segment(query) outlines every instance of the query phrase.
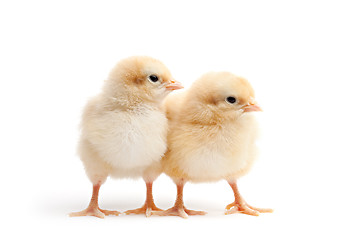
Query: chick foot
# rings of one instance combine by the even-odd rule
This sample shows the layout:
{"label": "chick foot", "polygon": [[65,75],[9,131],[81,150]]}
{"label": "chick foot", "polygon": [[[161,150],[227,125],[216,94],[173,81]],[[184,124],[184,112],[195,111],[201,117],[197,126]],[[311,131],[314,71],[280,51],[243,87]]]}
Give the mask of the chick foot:
{"label": "chick foot", "polygon": [[225,214],[227,215],[237,213],[241,213],[250,215],[255,216],[259,216],[261,212],[262,213],[270,213],[274,211],[272,209],[256,208],[251,206],[246,203],[238,203],[234,202],[226,206],[226,209]]}
{"label": "chick foot", "polygon": [[241,213],[250,215],[255,216],[259,216],[261,212],[262,213],[270,213],[274,211],[271,209],[261,208],[257,208],[253,207],[246,203],[244,199],[240,194],[238,190],[236,182],[232,181],[230,181],[228,182],[232,189],[234,193],[235,201],[232,203],[226,206],[226,209],[225,214],[227,215],[237,213]]}
{"label": "chick foot", "polygon": [[70,213],[69,216],[71,217],[88,216],[94,216],[100,218],[104,218],[105,216],[112,215],[119,216],[117,215],[121,214],[121,213],[117,211],[104,210],[97,207],[88,207],[88,208],[82,211],[78,212]]}
{"label": "chick foot", "polygon": [[146,204],[142,207],[137,209],[131,210],[126,211],[125,214],[129,215],[130,214],[145,214],[146,217],[150,217],[152,215],[152,211],[163,211],[163,210],[157,207],[153,204],[152,206]]}
{"label": "chick foot", "polygon": [[188,215],[203,215],[207,214],[206,212],[202,211],[200,211],[190,210],[182,206],[175,206],[167,210],[158,212],[154,212],[150,213],[153,215],[160,216],[178,216],[186,219],[187,217],[188,219]]}
{"label": "chick foot", "polygon": [[176,183],[177,187],[177,197],[175,203],[173,207],[167,210],[158,212],[154,212],[150,213],[153,215],[162,216],[178,216],[184,218],[188,218],[188,215],[203,215],[207,214],[206,212],[202,211],[188,210],[190,209],[185,208],[183,200],[183,189],[185,182],[181,181],[180,181]]}
{"label": "chick foot", "polygon": [[100,187],[100,185],[94,185],[93,188],[93,192],[91,200],[88,207],[84,210],[79,212],[74,212],[69,214],[70,217],[89,216],[94,216],[99,218],[103,218],[106,216],[111,215],[115,215],[117,216],[121,213],[117,211],[104,210],[99,208],[98,203],[98,195]]}
{"label": "chick foot", "polygon": [[164,211],[156,206],[153,199],[152,190],[152,182],[146,182],[146,187],[147,191],[145,204],[140,208],[126,211],[125,214],[129,215],[130,214],[145,214],[146,217],[150,217],[152,211]]}

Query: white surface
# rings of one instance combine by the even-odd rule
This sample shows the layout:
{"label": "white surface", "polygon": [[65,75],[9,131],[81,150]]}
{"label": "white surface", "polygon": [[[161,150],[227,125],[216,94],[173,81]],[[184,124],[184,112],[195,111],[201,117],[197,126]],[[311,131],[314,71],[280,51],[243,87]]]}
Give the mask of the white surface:
{"label": "white surface", "polygon": [[[0,99],[1,183],[2,229],[0,233],[8,239],[32,238],[49,239],[98,239],[104,237],[115,239],[175,239],[219,237],[250,239],[313,239],[329,237],[347,239],[358,239],[359,211],[359,138],[360,134],[359,97],[360,66],[359,3],[355,1],[234,1],[123,1],[1,1],[0,6],[1,43],[0,48]],[[78,132],[77,127],[82,107],[88,98],[97,93],[110,69],[120,58],[139,54],[153,56],[163,61],[173,73],[174,77],[187,86],[200,75],[211,70],[228,70],[248,78],[256,90],[258,101],[265,111],[258,115],[264,134],[259,144],[261,151],[259,160],[249,175],[239,180],[239,189],[249,203],[256,206],[274,208],[276,212],[255,217],[240,215],[223,216],[224,207],[233,200],[231,189],[225,182],[210,184],[189,184],[185,186],[185,202],[189,208],[208,211],[208,215],[188,218],[129,216],[109,217],[103,220],[89,217],[69,218],[67,213],[84,209],[90,198],[91,186],[75,153]],[[110,180],[102,188],[100,194],[100,207],[123,211],[142,206],[146,189],[142,180]],[[162,209],[170,207],[175,199],[175,187],[169,178],[162,175],[154,184],[154,199]]]}

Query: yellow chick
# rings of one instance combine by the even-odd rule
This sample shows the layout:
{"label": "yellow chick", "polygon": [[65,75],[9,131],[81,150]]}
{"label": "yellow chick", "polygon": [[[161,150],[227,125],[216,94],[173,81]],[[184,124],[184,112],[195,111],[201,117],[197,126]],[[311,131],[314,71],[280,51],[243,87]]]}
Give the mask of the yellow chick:
{"label": "yellow chick", "polygon": [[88,102],[83,113],[81,127],[81,135],[78,148],[79,154],[85,168],[86,173],[93,185],[92,197],[88,207],[80,212],[71,213],[70,216],[95,216],[103,219],[105,215],[117,215],[121,212],[100,209],[98,205],[98,195],[100,187],[106,180],[108,176],[116,178],[135,178],[142,177],[146,184],[147,190],[146,201],[142,208],[131,210],[125,213],[145,213],[148,217],[151,210],[159,210],[154,203],[152,193],[152,183],[161,173],[161,166],[160,161],[167,148],[166,137],[168,128],[167,119],[161,107],[162,102],[168,93],[174,90],[182,88],[179,82],[174,81],[171,74],[164,64],[157,60],[149,57],[130,57],[119,62],[113,69],[105,82],[101,93]]}
{"label": "yellow chick", "polygon": [[211,72],[198,79],[187,91],[169,96],[165,100],[166,113],[169,120],[168,149],[162,160],[163,171],[172,178],[177,186],[177,197],[174,207],[162,212],[154,212],[153,215],[173,215],[186,218],[190,215],[203,215],[207,212],[190,210],[185,207],[183,201],[183,187],[186,182],[192,182],[196,183],[218,181],[224,179],[228,181],[234,193],[235,201],[227,206],[225,214],[230,214],[239,212],[251,215],[257,215],[261,212],[271,212],[271,209],[262,209],[253,207],[246,203],[238,192],[236,180],[248,172],[253,164],[256,156],[256,147],[255,143],[257,132],[257,124],[251,112],[261,111],[254,98],[254,91],[247,80],[227,72]]}

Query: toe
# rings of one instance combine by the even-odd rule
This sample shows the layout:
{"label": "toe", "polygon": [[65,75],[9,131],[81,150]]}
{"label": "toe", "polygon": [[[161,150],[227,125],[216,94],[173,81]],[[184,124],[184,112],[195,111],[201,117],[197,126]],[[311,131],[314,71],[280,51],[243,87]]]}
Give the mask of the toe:
{"label": "toe", "polygon": [[117,216],[121,214],[122,213],[117,211],[113,211],[107,210],[99,209],[103,214],[107,216],[112,215],[113,215]]}
{"label": "toe", "polygon": [[199,211],[191,210],[185,208],[185,212],[189,215],[205,215],[208,213],[204,211]]}
{"label": "toe", "polygon": [[71,217],[88,216],[94,216],[100,218],[102,218],[102,220],[105,216],[104,212],[103,214],[99,209],[88,209],[78,212],[70,213],[69,216]]}
{"label": "toe", "polygon": [[246,205],[253,210],[257,211],[261,213],[272,213],[273,211],[273,209],[267,208],[259,208],[253,207],[249,205]]}
{"label": "toe", "polygon": [[142,208],[135,209],[126,211],[125,213],[126,215],[135,214],[144,214],[146,211],[146,209],[142,207]]}
{"label": "toe", "polygon": [[151,208],[147,208],[145,214],[146,217],[150,217],[152,214],[152,209]]}
{"label": "toe", "polygon": [[250,208],[246,205],[242,205],[236,204],[238,205],[235,205],[231,208],[225,211],[225,215],[233,214],[238,213],[240,213],[255,216],[259,216],[259,211]]}
{"label": "toe", "polygon": [[229,204],[226,206],[226,210],[228,210],[235,206],[235,205],[234,201],[233,203]]}
{"label": "toe", "polygon": [[272,209],[260,208],[253,207],[248,204],[245,202],[240,202],[238,203],[234,202],[226,206],[226,209],[225,214],[228,215],[228,214],[241,213],[254,216],[259,216],[261,212],[262,213],[270,213],[274,211]]}
{"label": "toe", "polygon": [[164,211],[155,211],[151,212],[151,215],[160,216],[178,216],[186,219],[187,217],[188,219],[188,214],[185,212],[183,208],[176,208],[174,207]]}

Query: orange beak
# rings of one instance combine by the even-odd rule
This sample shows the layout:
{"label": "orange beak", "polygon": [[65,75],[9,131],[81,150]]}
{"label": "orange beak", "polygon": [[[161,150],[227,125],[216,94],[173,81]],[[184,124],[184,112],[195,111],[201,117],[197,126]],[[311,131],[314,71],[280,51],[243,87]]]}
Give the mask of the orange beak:
{"label": "orange beak", "polygon": [[175,90],[182,89],[183,87],[181,83],[177,81],[173,80],[172,79],[170,83],[166,85],[166,89],[168,90],[172,90],[170,91]]}
{"label": "orange beak", "polygon": [[258,111],[262,111],[261,107],[255,103],[253,104],[249,104],[245,106],[243,110],[245,111],[243,112],[249,112]]}

